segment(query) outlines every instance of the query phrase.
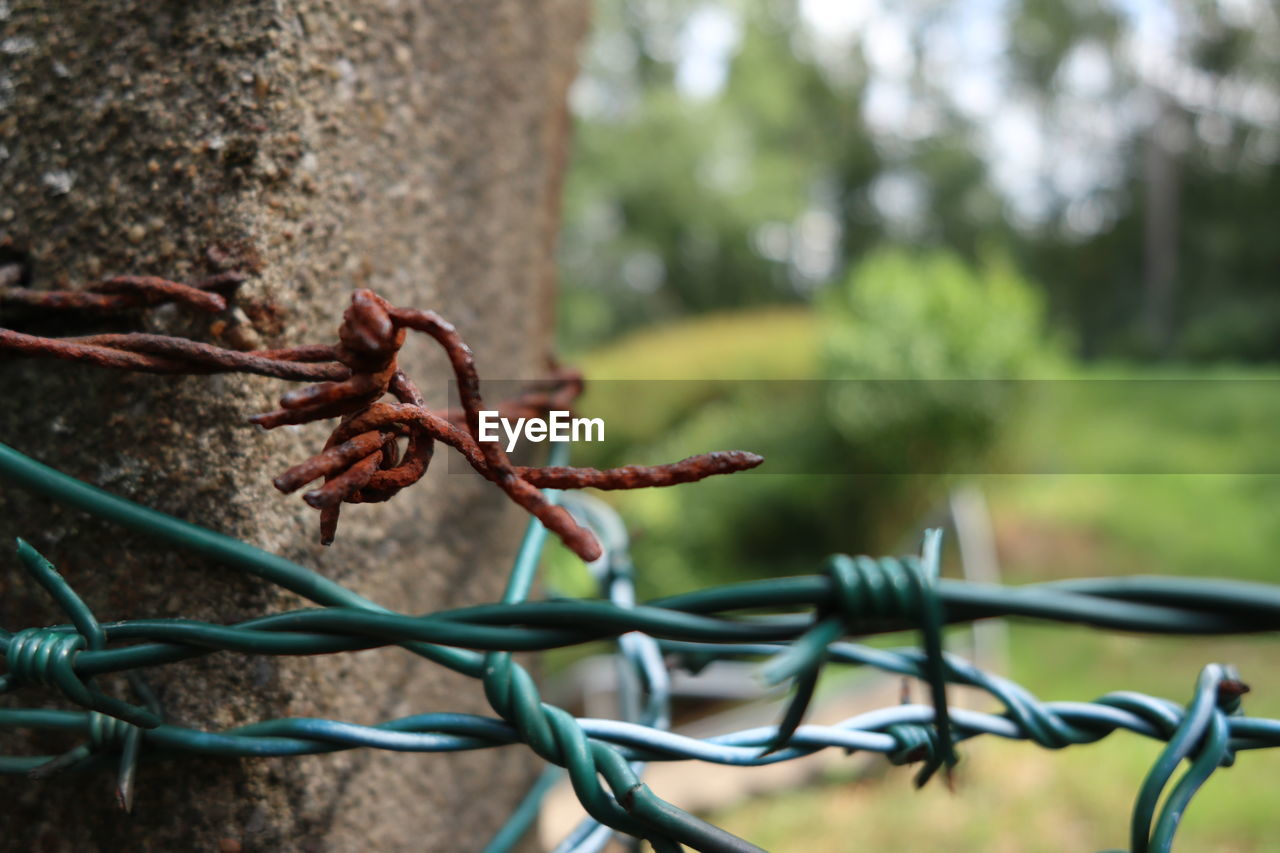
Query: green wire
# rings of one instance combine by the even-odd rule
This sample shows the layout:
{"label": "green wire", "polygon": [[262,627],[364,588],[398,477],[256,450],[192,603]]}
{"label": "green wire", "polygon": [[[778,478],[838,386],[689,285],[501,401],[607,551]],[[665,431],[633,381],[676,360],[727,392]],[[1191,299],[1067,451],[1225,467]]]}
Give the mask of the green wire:
{"label": "green wire", "polygon": [[[501,600],[502,604],[512,604],[526,600],[532,588],[548,532],[547,528],[535,518],[530,518],[510,574],[504,594]],[[548,466],[562,466],[568,463],[569,447],[567,443],[552,444]],[[562,491],[554,489],[543,489],[542,494],[551,504],[559,504]]]}
{"label": "green wire", "polygon": [[533,825],[539,814],[542,802],[546,796],[565,775],[565,771],[561,767],[551,765],[544,770],[517,806],[508,820],[483,849],[482,853],[506,853],[516,845]]}
{"label": "green wire", "polygon": [[1219,766],[1223,755],[1227,749],[1229,734],[1224,714],[1215,714],[1210,721],[1209,731],[1206,735],[1202,751],[1169,795],[1158,819],[1151,841],[1151,849],[1157,853],[1169,853],[1173,845],[1173,840],[1183,814],[1193,796]]}
{"label": "green wire", "polygon": [[91,610],[48,560],[23,539],[17,538],[17,552],[21,561],[31,574],[69,616],[78,633],[86,639],[87,648],[100,651],[107,645],[107,635]]}
{"label": "green wire", "polygon": [[[1140,577],[1115,579],[1088,579],[1087,593],[1082,581],[1069,589],[1058,583],[1010,587],[946,579],[937,581],[936,592],[945,609],[947,624],[1004,616],[1020,616],[1081,624],[1102,628],[1176,634],[1237,634],[1280,629],[1280,592],[1272,585],[1237,581],[1208,600],[1196,595],[1214,580]],[[831,578],[820,576],[801,576],[735,583],[657,599],[646,603],[655,608],[693,613],[706,613],[769,608],[804,607],[831,600],[835,592]],[[1147,584],[1169,604],[1149,604],[1135,601]],[[904,621],[886,626],[883,630],[904,630],[917,626]],[[1222,603],[1231,603],[1231,612],[1223,612]]]}
{"label": "green wire", "polygon": [[[233,538],[145,507],[76,479],[27,457],[0,442],[0,476],[39,494],[164,542],[236,568],[285,588],[318,603],[331,606],[343,606],[384,613],[391,611],[298,564]],[[403,646],[419,655],[468,675],[479,676],[482,667],[481,656],[474,653],[417,642],[405,642]]]}
{"label": "green wire", "polygon": [[[1149,771],[1138,794],[1132,815],[1130,844],[1132,853],[1147,853],[1153,840],[1149,835],[1157,804],[1167,782],[1183,759],[1198,749],[1203,750],[1182,782],[1175,788],[1158,823],[1158,842],[1153,845],[1158,853],[1169,850],[1177,821],[1191,796],[1218,765],[1225,749],[1226,734],[1225,723],[1215,726],[1213,717],[1221,717],[1216,708],[1218,685],[1223,676],[1222,667],[1210,664],[1202,672],[1198,680],[1196,692],[1181,723]],[[1209,735],[1203,748],[1199,742],[1207,729]]]}
{"label": "green wire", "polygon": [[[624,608],[605,601],[528,602],[548,530],[531,518],[516,556],[500,602],[417,616],[393,612],[301,566],[229,537],[151,510],[67,476],[0,444],[0,476],[54,500],[277,584],[322,605],[226,626],[174,618],[100,624],[84,602],[31,546],[19,539],[20,560],[70,617],[80,652],[69,646],[71,626],[0,633],[0,643],[24,653],[24,673],[50,648],[62,663],[44,672],[80,704],[153,728],[146,737],[153,746],[225,754],[279,754],[330,749],[290,734],[307,721],[270,721],[219,735],[164,727],[144,685],[137,687],[150,709],[140,709],[90,690],[92,675],[188,658],[219,649],[275,654],[313,654],[396,645],[483,681],[490,703],[536,755],[567,768],[577,794],[592,816],[610,827],[647,839],[660,851],[677,851],[681,843],[716,852],[758,849],[658,799],[643,785],[617,747],[592,739],[564,710],[542,703],[530,674],[512,660],[511,652],[561,646],[638,630],[657,638],[723,643],[798,640],[768,671],[775,679],[814,673],[842,632],[874,633],[913,627],[905,618],[871,608],[863,625],[858,610],[816,624],[802,614],[732,619],[724,614],[766,608],[832,608],[841,592],[832,577],[797,577],[733,584]],[[1280,587],[1214,580],[1135,577],[1118,579],[1084,579],[1012,588],[940,580],[928,600],[946,609],[929,617],[935,637],[921,664],[926,678],[939,692],[949,675],[942,662],[937,625],[1010,615],[1134,631],[1192,634],[1253,632],[1280,628]],[[1236,749],[1253,748],[1248,737],[1234,739],[1214,696],[1223,669],[1210,666],[1186,715],[1164,724],[1169,743],[1138,795],[1132,828],[1134,851],[1168,849],[1182,811],[1200,785]],[[1086,742],[1102,735],[1037,716],[1034,702],[1006,689],[1010,712],[1027,718],[1026,731],[1047,745]],[[527,833],[542,798],[561,772],[553,767],[543,772],[486,852],[502,853]],[[90,729],[96,744],[102,716],[33,711],[4,712],[5,719],[45,728]],[[1170,793],[1149,837],[1161,792],[1182,759],[1194,753],[1192,766]],[[49,766],[47,757],[0,757],[0,772],[27,771]],[[936,566],[937,538],[926,541],[925,569]],[[1138,700],[1118,694],[1103,700],[1119,709]],[[108,641],[131,639],[153,642],[108,650]],[[336,733],[333,747],[348,748],[354,735]],[[568,446],[556,446],[550,464],[562,464]],[[126,732],[136,753],[141,732]],[[55,760],[89,753],[82,747]],[[546,490],[548,501],[559,502],[559,492]],[[603,775],[613,797],[599,784]]]}

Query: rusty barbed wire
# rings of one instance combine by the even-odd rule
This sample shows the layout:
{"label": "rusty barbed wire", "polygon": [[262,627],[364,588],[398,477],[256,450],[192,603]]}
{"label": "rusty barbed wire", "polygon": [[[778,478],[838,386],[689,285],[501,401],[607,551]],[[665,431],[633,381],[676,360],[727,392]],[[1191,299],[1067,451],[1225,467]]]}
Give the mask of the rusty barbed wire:
{"label": "rusty barbed wire", "polygon": [[[314,384],[282,395],[278,409],[249,418],[265,430],[340,417],[321,451],[273,479],[275,487],[289,494],[317,480],[325,482],[302,495],[305,502],[320,512],[320,543],[332,544],[343,503],[385,502],[426,476],[437,440],[459,452],[469,465],[552,531],[579,557],[589,562],[600,557],[600,544],[567,511],[546,499],[539,489],[628,489],[676,485],[757,467],[764,458],[742,450],[699,454],[671,464],[607,469],[515,466],[499,442],[481,440],[478,421],[484,406],[474,354],[451,323],[433,311],[395,306],[369,289],[355,290],[338,330],[338,344],[243,352],[175,336],[136,333],[48,338],[0,328],[0,352],[14,356],[47,357],[145,373],[187,375],[243,373]],[[116,276],[91,285],[85,291],[35,291],[18,285],[22,269],[12,263],[0,269],[0,303],[50,311],[79,310],[110,312],[172,302],[205,311],[225,311],[228,297],[248,277],[230,270],[189,284],[146,276]],[[458,385],[462,410],[431,410],[414,382],[398,367],[398,355],[410,330],[427,335],[445,351]],[[569,408],[584,386],[578,372],[556,367],[552,376],[496,408],[502,417],[540,415]]]}
{"label": "rusty barbed wire", "polygon": [[0,350],[11,355],[36,356],[86,363],[94,366],[160,374],[191,375],[236,372],[297,381],[321,381],[341,378],[347,372],[339,366],[312,362],[309,350],[301,353],[285,350],[241,352],[178,337],[141,333],[109,334],[81,337],[51,338],[25,334],[0,327]]}
{"label": "rusty barbed wire", "polygon": [[152,276],[116,276],[92,283],[83,291],[43,291],[17,286],[22,276],[22,266],[8,263],[0,271],[0,305],[19,306],[43,310],[84,310],[106,312],[157,305],[167,302],[176,302],[202,311],[215,313],[227,309],[227,295],[248,279],[247,275],[234,271],[225,271],[191,283],[184,283]]}

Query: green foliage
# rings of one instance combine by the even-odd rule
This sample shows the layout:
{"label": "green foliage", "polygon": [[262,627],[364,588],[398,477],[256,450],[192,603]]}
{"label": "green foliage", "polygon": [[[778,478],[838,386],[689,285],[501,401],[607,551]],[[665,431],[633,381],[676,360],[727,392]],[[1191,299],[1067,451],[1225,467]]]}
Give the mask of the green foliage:
{"label": "green foliage", "polygon": [[[1046,394],[1025,404],[1001,438],[1001,454],[1017,458],[1021,471],[1045,467],[1115,474],[993,476],[979,479],[992,510],[1005,582],[1026,583],[1078,576],[1163,573],[1272,581],[1280,538],[1280,474],[1276,474],[1273,424],[1280,420],[1275,369],[1171,370],[1105,365],[1071,370],[1068,382],[1045,383]],[[1075,752],[1033,753],[1002,742],[965,744],[959,771],[963,796],[950,795],[944,786],[915,791],[905,769],[876,773],[859,784],[842,777],[796,792],[774,793],[715,816],[715,820],[774,851],[838,849],[852,833],[861,833],[867,849],[1016,849],[1020,851],[1112,848],[1119,844],[1133,804],[1133,788],[1159,752],[1157,745],[1121,736],[1105,746]],[[1207,661],[1232,661],[1254,688],[1244,702],[1249,715],[1280,715],[1280,692],[1266,685],[1277,653],[1275,638],[1146,638],[1088,633],[1076,627],[1012,624],[1010,630],[1011,677],[1046,701],[1094,696],[1121,688],[1185,699],[1190,675]],[[1243,753],[1230,773],[1208,783],[1185,818],[1179,841],[1189,849],[1267,851],[1275,847],[1274,762],[1268,755]],[[1159,459],[1217,474],[1143,474]]]}
{"label": "green foliage", "polygon": [[[562,237],[563,286],[559,322],[561,338],[570,349],[601,342],[637,325],[734,308],[801,301],[819,281],[796,270],[792,262],[799,221],[815,206],[814,194],[832,189],[832,170],[839,170],[839,196],[825,206],[849,202],[865,209],[864,193],[843,191],[847,183],[865,184],[879,172],[880,159],[856,109],[860,88],[836,84],[812,58],[798,58],[793,48],[794,4],[702,4],[681,0],[637,8],[612,0],[600,3],[598,49],[589,55],[584,74],[589,90],[608,106],[582,107],[575,133],[574,159],[565,194],[566,222]],[[686,97],[674,83],[674,58],[654,49],[654,42],[671,38],[669,31],[701,7],[733,8],[742,29],[723,92],[705,99]],[[879,228],[863,221],[859,231],[865,240],[878,240]]]}
{"label": "green foliage", "polygon": [[[655,463],[715,449],[746,449],[767,457],[760,470],[670,490],[646,490],[612,497],[638,532],[635,554],[646,565],[640,581],[652,595],[742,576],[813,571],[817,554],[898,547],[897,533],[915,526],[953,470],[975,470],[1015,401],[1000,380],[1042,373],[1058,359],[1043,326],[1043,308],[1036,290],[999,260],[975,270],[953,255],[933,254],[915,258],[897,250],[874,251],[846,280],[823,294],[812,311],[751,311],[684,322],[631,338],[584,360],[588,377],[642,377],[649,366],[665,382],[597,381],[582,408],[610,424],[608,449],[583,446],[585,464]],[[753,381],[721,381],[744,376],[766,378]]]}
{"label": "green foliage", "polygon": [[1109,552],[1097,561],[1055,561],[1018,580],[1081,574],[1156,572],[1190,575],[1209,572],[1235,578],[1274,579],[1274,555],[1280,546],[1280,472],[1276,465],[1274,425],[1280,418],[1280,377],[1274,369],[1156,371],[1094,367],[1076,371],[1073,382],[1053,383],[1008,426],[1003,450],[1025,470],[1058,471],[1062,474],[990,479],[984,483],[996,512],[1019,518],[1028,529],[1066,528],[1085,540],[1106,544]]}
{"label": "green foliage", "polygon": [[[606,419],[609,441],[604,445],[583,445],[575,449],[577,463],[604,467],[629,463],[657,463],[715,449],[748,449],[772,459],[760,470],[669,489],[609,493],[635,531],[634,552],[646,565],[638,580],[642,593],[656,595],[694,588],[711,578],[734,579],[741,576],[734,564],[746,554],[750,571],[809,571],[816,551],[794,547],[799,538],[821,537],[844,510],[826,502],[825,492],[806,490],[800,471],[820,470],[812,457],[827,441],[818,371],[818,323],[811,309],[753,309],[682,321],[631,336],[613,346],[588,354],[580,361],[589,380],[580,411]],[[572,585],[573,570],[570,565],[555,575]]]}
{"label": "green foliage", "polygon": [[1000,424],[1015,403],[1016,388],[1006,381],[1045,375],[1061,361],[1052,339],[1046,339],[1043,299],[1003,258],[990,259],[980,268],[971,267],[955,254],[940,252],[913,255],[902,249],[881,249],[870,254],[840,283],[826,290],[820,303],[826,324],[824,340],[824,370],[833,381],[829,396],[828,417],[860,470],[896,474],[939,474],[980,469],[982,453],[992,444]]}
{"label": "green foliage", "polygon": [[[767,304],[803,302],[885,242],[955,251],[969,264],[982,264],[984,247],[1002,247],[1044,292],[1049,311],[1085,357],[1265,360],[1280,357],[1280,303],[1273,296],[1280,224],[1280,138],[1270,117],[1277,101],[1277,19],[1258,4],[1182,4],[1172,13],[1108,4],[1019,0],[1001,8],[907,0],[868,14],[858,31],[835,49],[807,24],[796,0],[752,4],[733,0],[597,0],[596,34],[584,68],[573,161],[566,194],[560,331],[568,349],[592,347],[629,329],[685,316]],[[723,87],[698,97],[679,87],[681,44],[696,17],[710,11],[731,18],[736,28]],[[989,66],[974,79],[955,52],[983,16],[1000,31]],[[874,27],[891,21],[906,47],[886,70]],[[1175,42],[1128,46],[1149,38],[1151,21],[1167,14],[1177,21]],[[1225,94],[1211,103],[1197,102],[1185,81],[1195,79]],[[1142,68],[1135,58],[1156,49],[1168,65]],[[999,99],[975,107],[969,100],[994,86]],[[1017,161],[1018,179],[1001,178],[1003,160]],[[1152,151],[1164,150],[1169,169],[1152,169]],[[1173,269],[1165,290],[1158,283],[1158,268]],[[894,205],[894,185],[909,199]]]}
{"label": "green foliage", "polygon": [[1001,256],[974,268],[949,251],[914,254],[902,249],[887,248],[869,253],[842,282],[824,291],[821,309],[828,326],[825,338],[826,372],[834,378],[915,379],[1012,379],[1043,373],[1057,361],[1045,344],[1045,310],[1042,295]]}

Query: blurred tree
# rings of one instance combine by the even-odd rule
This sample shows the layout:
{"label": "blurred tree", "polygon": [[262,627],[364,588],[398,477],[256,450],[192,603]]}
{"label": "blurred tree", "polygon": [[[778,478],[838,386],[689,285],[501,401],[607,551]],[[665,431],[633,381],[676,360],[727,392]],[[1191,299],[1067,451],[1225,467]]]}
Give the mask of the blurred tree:
{"label": "blurred tree", "polygon": [[1016,234],[1014,244],[1027,268],[1050,287],[1055,309],[1075,326],[1086,353],[1263,359],[1280,356],[1280,300],[1273,285],[1280,266],[1280,247],[1270,236],[1280,228],[1280,210],[1275,203],[1280,185],[1280,56],[1280,15],[1266,2],[1220,4],[1171,0],[1135,12],[1096,2],[1053,3],[1023,0],[1011,9],[1013,86],[1031,98],[1048,137],[1068,140],[1060,147],[1081,147],[1098,140],[1091,157],[1111,159],[1112,178],[1081,193],[1056,192],[1038,229]]}
{"label": "blurred tree", "polygon": [[620,329],[685,314],[771,302],[801,301],[881,242],[950,249],[975,263],[987,247],[1002,246],[1047,291],[1053,316],[1073,330],[1084,355],[1273,358],[1280,355],[1280,296],[1272,286],[1280,261],[1276,196],[1280,174],[1280,14],[1260,0],[1231,3],[1014,0],[998,7],[917,0],[859,5],[833,26],[829,5],[798,0],[600,0],[597,32],[573,100],[580,122],[563,251],[565,283],[562,334],[571,349],[597,342]]}
{"label": "blurred tree", "polygon": [[[598,341],[622,328],[688,313],[801,298],[837,270],[840,227],[835,216],[861,217],[866,188],[883,167],[858,111],[862,73],[845,82],[832,79],[816,61],[794,45],[795,4],[603,3],[600,9],[594,43],[574,96],[579,122],[574,165],[567,190],[568,219],[564,236],[565,279],[562,333],[571,345]],[[715,81],[716,68],[688,72],[694,50],[714,52],[719,42],[724,77]],[[873,221],[861,228],[863,243],[878,242],[879,230]]]}

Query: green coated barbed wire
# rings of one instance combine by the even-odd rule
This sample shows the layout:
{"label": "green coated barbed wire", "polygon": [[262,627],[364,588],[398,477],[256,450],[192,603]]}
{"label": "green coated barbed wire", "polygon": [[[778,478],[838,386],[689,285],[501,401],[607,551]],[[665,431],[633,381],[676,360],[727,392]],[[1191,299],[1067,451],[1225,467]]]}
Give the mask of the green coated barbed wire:
{"label": "green coated barbed wire", "polygon": [[[0,648],[9,668],[0,693],[34,681],[48,684],[88,710],[0,709],[0,728],[43,728],[83,733],[90,742],[63,756],[0,756],[0,773],[98,766],[119,752],[124,800],[137,758],[204,754],[236,756],[297,755],[360,747],[413,751],[449,751],[523,742],[552,765],[564,766],[592,820],[558,849],[592,850],[614,830],[649,840],[656,849],[744,850],[757,848],[658,799],[639,779],[643,761],[691,759],[738,765],[780,762],[831,747],[882,752],[898,763],[922,761],[927,773],[955,762],[952,744],[981,734],[1027,739],[1049,748],[1092,742],[1120,728],[1169,742],[1141,789],[1132,821],[1131,850],[1168,850],[1185,804],[1214,769],[1231,764],[1237,751],[1280,746],[1280,721],[1242,717],[1238,699],[1244,688],[1233,671],[1213,664],[1204,670],[1189,708],[1137,694],[1113,693],[1092,703],[1041,703],[1025,690],[941,651],[940,625],[998,616],[1046,619],[1130,631],[1202,634],[1273,631],[1280,627],[1280,587],[1269,584],[1147,577],[1063,581],[1009,588],[937,579],[937,534],[928,535],[923,556],[898,559],[831,558],[825,575],[741,583],[635,604],[629,562],[606,510],[576,495],[573,502],[607,547],[599,581],[606,600],[528,601],[546,531],[535,521],[526,532],[501,602],[415,616],[394,613],[290,561],[101,491],[0,445],[0,477],[59,501],[243,570],[301,594],[322,607],[265,616],[229,626],[182,619],[141,619],[102,624],[35,549],[20,544],[21,562],[65,610],[72,624],[0,634]],[[480,680],[499,718],[427,713],[371,726],[317,719],[275,719],[218,733],[167,725],[135,670],[226,649],[259,654],[317,654],[395,645]],[[659,649],[695,667],[716,657],[767,656],[766,677],[797,682],[798,689],[781,725],[698,740],[667,732]],[[511,660],[511,652],[560,647],[605,638],[634,639],[622,652],[645,680],[649,700],[630,722],[580,719],[541,701],[530,674]],[[826,727],[799,724],[821,666],[828,661],[866,665],[923,679],[931,688],[933,707],[901,705]],[[914,628],[924,632],[923,651],[886,652],[839,641],[842,636]],[[1005,707],[999,716],[946,708],[946,682],[985,689]],[[544,774],[490,851],[517,840],[554,774]],[[95,690],[92,679],[113,672],[127,672],[142,704],[123,703]],[[1177,767],[1188,757],[1192,763],[1157,813],[1158,801]],[[811,613],[746,614],[803,607]],[[140,641],[126,648],[107,648],[121,640]]]}

